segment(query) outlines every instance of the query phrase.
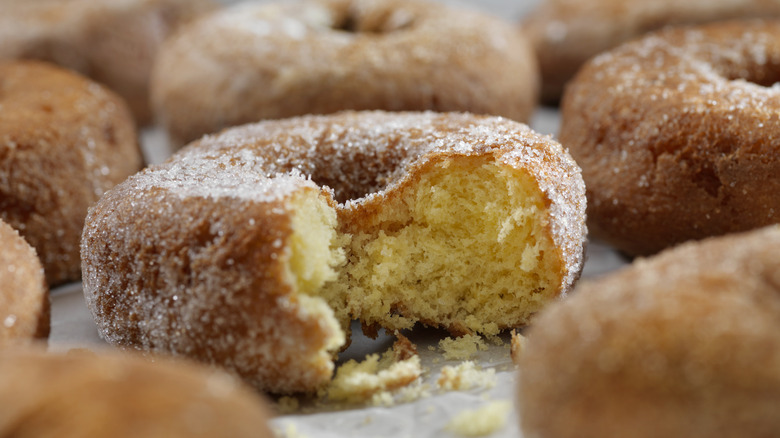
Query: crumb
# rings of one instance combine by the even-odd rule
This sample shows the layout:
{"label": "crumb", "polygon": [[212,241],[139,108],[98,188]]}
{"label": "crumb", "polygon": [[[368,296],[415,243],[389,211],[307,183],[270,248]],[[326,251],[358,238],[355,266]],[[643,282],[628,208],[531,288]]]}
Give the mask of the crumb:
{"label": "crumb", "polygon": [[299,409],[300,404],[298,399],[294,397],[286,396],[281,396],[277,401],[275,406],[276,410],[280,414],[287,414],[295,412]]}
{"label": "crumb", "polygon": [[503,346],[505,343],[503,339],[499,336],[494,334],[486,334],[485,337],[486,340],[493,345],[498,346]]}
{"label": "crumb", "polygon": [[506,423],[508,414],[511,409],[511,403],[508,399],[489,403],[475,410],[467,410],[459,413],[444,427],[448,430],[462,436],[473,437],[486,436],[504,427]]}
{"label": "crumb", "polygon": [[513,363],[519,366],[521,356],[527,341],[525,337],[513,330],[511,334],[511,340],[510,355]]}
{"label": "crumb", "polygon": [[442,367],[441,373],[437,381],[437,386],[443,390],[466,390],[477,387],[488,388],[493,388],[496,384],[495,369],[482,370],[471,361],[466,361],[455,367],[449,366]]}
{"label": "crumb", "polygon": [[394,333],[397,339],[393,345],[392,348],[395,360],[400,361],[406,360],[414,356],[418,355],[417,347],[406,337],[399,332],[397,331]]}
{"label": "crumb", "polygon": [[401,388],[398,394],[398,399],[400,402],[407,403],[415,401],[424,398],[430,397],[431,393],[430,393],[428,385],[419,384],[419,385],[408,386]]}
{"label": "crumb", "polygon": [[[360,403],[369,400],[382,402],[388,398],[380,393],[392,391],[410,384],[419,378],[422,372],[419,356],[413,356],[407,359],[398,361],[394,359],[394,352],[391,350],[384,354],[381,360],[378,354],[368,355],[364,361],[358,363],[354,360],[350,360],[339,367],[334,378],[325,390],[328,399],[332,401],[341,401],[349,403]],[[377,400],[371,400],[376,396]]]}
{"label": "crumb", "polygon": [[431,345],[430,345],[426,348],[430,351],[436,351],[436,347]]}
{"label": "crumb", "polygon": [[295,424],[291,423],[286,423],[284,431],[280,428],[276,427],[273,428],[273,435],[277,438],[307,438],[298,432]]}
{"label": "crumb", "polygon": [[469,359],[475,356],[478,351],[486,351],[488,348],[483,339],[478,335],[467,334],[457,338],[453,339],[449,337],[442,339],[439,343],[439,347],[443,352],[444,358],[448,360],[458,360]]}

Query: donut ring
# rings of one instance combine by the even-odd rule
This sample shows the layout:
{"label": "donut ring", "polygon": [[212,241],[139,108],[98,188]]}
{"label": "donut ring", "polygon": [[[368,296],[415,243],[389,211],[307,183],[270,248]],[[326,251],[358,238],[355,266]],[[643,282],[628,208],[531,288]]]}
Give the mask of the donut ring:
{"label": "donut ring", "polygon": [[571,84],[563,100],[560,141],[568,147],[582,169],[588,190],[589,205],[588,218],[592,233],[628,254],[645,255],[684,241],[756,228],[780,221],[780,158],[780,136],[775,131],[779,119],[780,89],[769,86],[780,79],[780,23],[758,21],[738,21],[693,28],[667,30],[628,44],[593,59]]}
{"label": "donut ring", "polygon": [[50,329],[50,308],[48,288],[44,280],[43,269],[34,249],[9,225],[0,220],[0,348],[13,343],[23,343],[38,339],[47,339]]}
{"label": "donut ring", "polygon": [[671,25],[692,25],[725,20],[775,17],[780,16],[780,1],[744,0],[714,2],[706,0],[690,0],[682,2],[669,0],[659,0],[651,2],[639,0],[545,0],[533,11],[522,19],[522,26],[535,51],[542,75],[542,102],[557,103],[563,94],[565,85],[590,58],[650,32]]}
{"label": "donut ring", "polygon": [[53,63],[78,72],[110,88],[125,100],[139,123],[149,123],[152,117],[149,102],[149,78],[154,58],[161,42],[182,24],[216,7],[212,0],[69,0],[65,2],[58,0],[38,0],[31,2],[16,0],[0,1],[0,60],[35,59]]}
{"label": "donut ring", "polygon": [[565,437],[715,437],[772,436],[780,427],[780,303],[778,265],[780,258],[780,227],[772,226],[765,229],[685,244],[597,280],[581,282],[571,297],[546,308],[535,320],[529,331],[520,364],[518,403],[524,436]]}
{"label": "donut ring", "polygon": [[350,319],[359,318],[367,329],[382,327],[392,330],[412,328],[417,323],[446,328],[454,333],[497,333],[502,329],[524,325],[543,305],[568,291],[582,269],[584,239],[584,189],[578,168],[560,145],[514,121],[463,114],[350,112],[327,116],[311,116],[249,125],[202,138],[160,166],[152,166],[106,194],[90,212],[82,242],[85,297],[102,335],[110,344],[187,356],[233,369],[257,387],[274,392],[313,391],[328,381],[333,370],[332,353],[344,345]]}
{"label": "donut ring", "polygon": [[530,46],[517,29],[497,18],[427,2],[403,0],[323,0],[270,4],[247,4],[230,7],[191,24],[164,44],[160,51],[152,78],[152,98],[156,113],[166,128],[173,144],[179,146],[225,127],[258,121],[308,114],[323,114],[346,110],[412,110],[463,111],[504,116],[519,121],[527,121],[535,107],[538,93],[538,71]]}
{"label": "donut ring", "polygon": [[16,229],[36,250],[42,262],[48,284],[53,285],[80,279],[79,241],[87,209],[107,190],[141,168],[142,160],[132,117],[120,98],[92,81],[58,67],[34,61],[0,62],[0,218]]}
{"label": "donut ring", "polygon": [[153,362],[133,355],[113,353],[70,352],[66,354],[47,353],[33,348],[4,349],[0,355],[0,403],[3,407],[0,423],[0,434],[6,436],[50,437],[59,436],[76,436],[84,438],[113,437],[117,438],[146,437],[186,438],[196,436],[269,438],[273,436],[268,424],[271,415],[267,402],[233,376],[184,362],[158,358]]}

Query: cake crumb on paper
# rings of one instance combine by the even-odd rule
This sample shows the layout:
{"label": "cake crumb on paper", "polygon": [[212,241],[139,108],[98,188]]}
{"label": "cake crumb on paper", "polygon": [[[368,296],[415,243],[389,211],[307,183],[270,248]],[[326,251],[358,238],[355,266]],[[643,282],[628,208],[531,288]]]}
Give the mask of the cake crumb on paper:
{"label": "cake crumb on paper", "polygon": [[505,427],[508,415],[513,404],[508,400],[493,401],[475,410],[465,410],[458,413],[453,418],[445,427],[445,429],[462,436],[469,437],[479,437],[489,435]]}
{"label": "cake crumb on paper", "polygon": [[511,333],[510,354],[512,361],[515,365],[519,366],[521,357],[527,341],[525,337],[514,330]]}
{"label": "cake crumb on paper", "polygon": [[390,350],[381,357],[377,354],[369,354],[363,362],[351,360],[341,365],[336,371],[336,375],[325,390],[325,394],[330,401],[337,401],[351,403],[360,403],[368,401],[375,405],[385,405],[392,402],[393,398],[390,392],[409,385],[420,377],[422,370],[419,356],[415,355],[402,360],[396,360],[397,351]]}
{"label": "cake crumb on paper", "polygon": [[439,343],[439,348],[442,350],[444,358],[448,360],[456,360],[471,359],[476,355],[478,351],[487,351],[488,347],[482,338],[478,335],[467,334],[454,339],[449,337],[442,339]]}
{"label": "cake crumb on paper", "polygon": [[456,366],[444,366],[437,381],[437,386],[442,390],[448,391],[459,390],[466,390],[474,388],[485,388],[487,389],[495,387],[496,381],[495,370],[491,368],[483,370],[472,361],[466,361]]}

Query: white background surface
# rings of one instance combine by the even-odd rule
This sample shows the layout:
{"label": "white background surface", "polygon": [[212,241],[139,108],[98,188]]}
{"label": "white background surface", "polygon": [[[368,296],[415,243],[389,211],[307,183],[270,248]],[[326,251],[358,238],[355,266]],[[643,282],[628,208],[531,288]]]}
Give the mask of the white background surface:
{"label": "white background surface", "polygon": [[[426,372],[423,378],[431,387],[431,397],[387,408],[356,407],[344,410],[332,411],[320,408],[298,414],[280,416],[274,420],[274,426],[288,433],[294,432],[300,437],[436,437],[458,436],[446,430],[445,425],[462,411],[475,409],[492,401],[508,400],[513,402],[516,371],[509,358],[508,346],[492,346],[488,351],[480,352],[476,359],[484,368],[496,369],[497,384],[494,388],[442,393],[436,391],[433,384],[442,365],[456,365],[459,361],[448,362],[441,359],[440,353],[429,351],[428,345],[436,345],[443,332],[424,330],[411,336],[418,347]],[[49,348],[60,350],[76,347],[109,348],[98,336],[92,319],[84,304],[80,284],[72,284],[52,291],[52,331]],[[536,1],[511,0],[461,1],[452,0],[447,2],[483,10],[513,21],[534,5]],[[614,269],[625,263],[613,251],[592,242],[589,247],[584,277],[591,277]],[[342,356],[359,358],[370,352],[384,352],[392,342],[386,337],[373,341],[363,338],[356,329],[357,336],[349,350]],[[539,133],[556,134],[558,125],[558,115],[555,109],[543,108],[538,111],[531,124]],[[158,130],[144,132],[143,143],[153,162],[163,158],[165,149],[159,147],[165,140]],[[520,437],[514,406],[504,426],[489,436],[496,437]]]}

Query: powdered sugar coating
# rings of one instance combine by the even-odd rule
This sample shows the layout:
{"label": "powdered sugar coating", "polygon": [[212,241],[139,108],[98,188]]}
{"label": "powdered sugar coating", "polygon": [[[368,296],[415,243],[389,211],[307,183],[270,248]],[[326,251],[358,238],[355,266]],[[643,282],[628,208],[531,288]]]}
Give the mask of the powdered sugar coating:
{"label": "powdered sugar coating", "polygon": [[780,89],[773,85],[780,79],[780,25],[767,21],[737,21],[698,27],[663,31],[595,57],[582,71],[565,96],[560,140],[569,147],[583,170],[590,196],[589,217],[594,232],[623,250],[635,254],[648,254],[682,241],[758,227],[780,221],[780,206],[777,202],[779,161],[772,158],[780,147],[780,137],[776,131],[780,101]]}
{"label": "powdered sugar coating", "polygon": [[283,261],[290,255],[291,199],[302,191],[320,191],[330,198],[340,215],[363,209],[407,183],[411,171],[438,157],[459,155],[488,157],[497,164],[524,170],[535,178],[548,206],[549,229],[562,260],[561,294],[569,290],[582,269],[585,232],[584,186],[576,164],[557,142],[533,132],[526,126],[506,119],[466,114],[348,112],[327,116],[310,116],[248,125],[203,138],[180,151],[165,163],[147,168],[107,194],[90,213],[82,242],[85,296],[103,337],[113,344],[192,357],[231,368],[260,388],[276,392],[313,390],[329,379],[333,366],[329,354],[335,330],[326,319],[333,312],[322,302],[296,294]]}

